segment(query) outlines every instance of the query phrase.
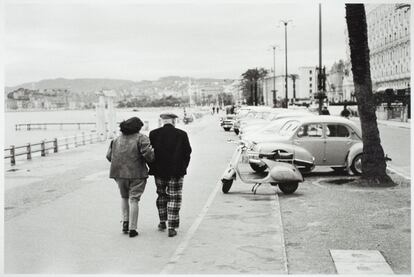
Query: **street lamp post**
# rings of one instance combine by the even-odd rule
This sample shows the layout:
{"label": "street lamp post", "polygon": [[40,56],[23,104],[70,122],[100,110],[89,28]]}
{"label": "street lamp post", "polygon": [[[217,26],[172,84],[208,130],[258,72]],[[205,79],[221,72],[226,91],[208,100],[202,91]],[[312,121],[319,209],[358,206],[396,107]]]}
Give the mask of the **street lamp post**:
{"label": "street lamp post", "polygon": [[278,45],[274,45],[272,46],[273,50],[273,91],[272,89],[273,95],[273,106],[276,107],[277,103],[276,90],[275,67],[275,55],[276,47],[278,47]]}
{"label": "street lamp post", "polygon": [[287,24],[293,20],[281,20],[285,27],[285,96],[284,107],[287,108],[288,108],[288,69],[287,64],[288,66],[287,55]]}
{"label": "street lamp post", "polygon": [[322,68],[322,29],[321,8],[321,4],[319,4],[319,58],[318,79],[318,87],[317,98],[319,102],[318,103],[318,110],[320,115],[322,112],[323,101],[326,96],[325,92],[326,88],[325,87],[326,77],[325,68]]}

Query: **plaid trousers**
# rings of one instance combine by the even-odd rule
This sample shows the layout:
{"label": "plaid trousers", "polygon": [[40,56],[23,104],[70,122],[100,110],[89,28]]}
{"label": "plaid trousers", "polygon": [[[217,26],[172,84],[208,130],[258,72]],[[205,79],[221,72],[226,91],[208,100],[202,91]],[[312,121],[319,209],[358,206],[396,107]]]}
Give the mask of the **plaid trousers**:
{"label": "plaid trousers", "polygon": [[168,228],[179,228],[179,211],[181,207],[182,195],[183,177],[177,178],[172,177],[168,178],[155,177],[156,189],[158,196],[156,203],[158,210],[160,221],[168,221]]}

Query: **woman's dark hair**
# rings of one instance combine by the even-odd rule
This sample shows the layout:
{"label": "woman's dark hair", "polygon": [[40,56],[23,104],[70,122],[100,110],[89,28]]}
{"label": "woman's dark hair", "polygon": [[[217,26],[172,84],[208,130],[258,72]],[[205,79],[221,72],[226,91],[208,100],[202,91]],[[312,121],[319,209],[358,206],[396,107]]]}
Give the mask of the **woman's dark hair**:
{"label": "woman's dark hair", "polygon": [[129,135],[131,134],[138,133],[141,129],[144,124],[143,123],[138,117],[133,117],[129,119],[120,123],[120,128],[121,132],[125,135]]}

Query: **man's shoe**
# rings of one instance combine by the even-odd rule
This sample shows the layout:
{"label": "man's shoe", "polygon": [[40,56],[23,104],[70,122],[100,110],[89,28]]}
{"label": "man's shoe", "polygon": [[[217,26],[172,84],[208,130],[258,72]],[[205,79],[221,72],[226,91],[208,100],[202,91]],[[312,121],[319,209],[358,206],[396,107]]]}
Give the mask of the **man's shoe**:
{"label": "man's shoe", "polygon": [[160,222],[158,226],[158,230],[161,231],[167,230],[166,229],[166,223],[164,222]]}
{"label": "man's shoe", "polygon": [[122,230],[124,234],[128,234],[129,228],[129,221],[123,221],[123,226]]}
{"label": "man's shoe", "polygon": [[138,236],[138,232],[135,230],[130,230],[129,233],[129,237],[133,237]]}
{"label": "man's shoe", "polygon": [[173,237],[177,235],[177,233],[175,229],[169,229],[168,232],[168,237]]}

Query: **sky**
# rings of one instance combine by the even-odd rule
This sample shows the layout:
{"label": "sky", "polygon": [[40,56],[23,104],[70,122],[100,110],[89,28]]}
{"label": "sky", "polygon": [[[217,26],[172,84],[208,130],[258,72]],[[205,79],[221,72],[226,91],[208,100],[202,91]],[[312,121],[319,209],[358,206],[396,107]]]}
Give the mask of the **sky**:
{"label": "sky", "polygon": [[[278,45],[276,53],[276,74],[285,74],[285,29],[280,20],[291,20],[287,27],[288,73],[298,73],[299,66],[316,66],[319,60],[318,13],[318,2],[312,1],[279,2],[263,0],[249,1],[145,1],[111,0],[107,1],[87,0],[83,1],[69,0],[6,0],[4,6],[4,26],[5,86],[14,86],[22,83],[57,78],[102,78],[125,79],[134,81],[155,80],[164,76],[187,76],[197,78],[205,77],[229,79],[237,78],[249,68],[262,67],[270,69],[273,65],[272,45]],[[334,62],[345,58],[345,8],[343,2],[331,1],[322,3],[322,37],[323,63],[329,68]]]}

